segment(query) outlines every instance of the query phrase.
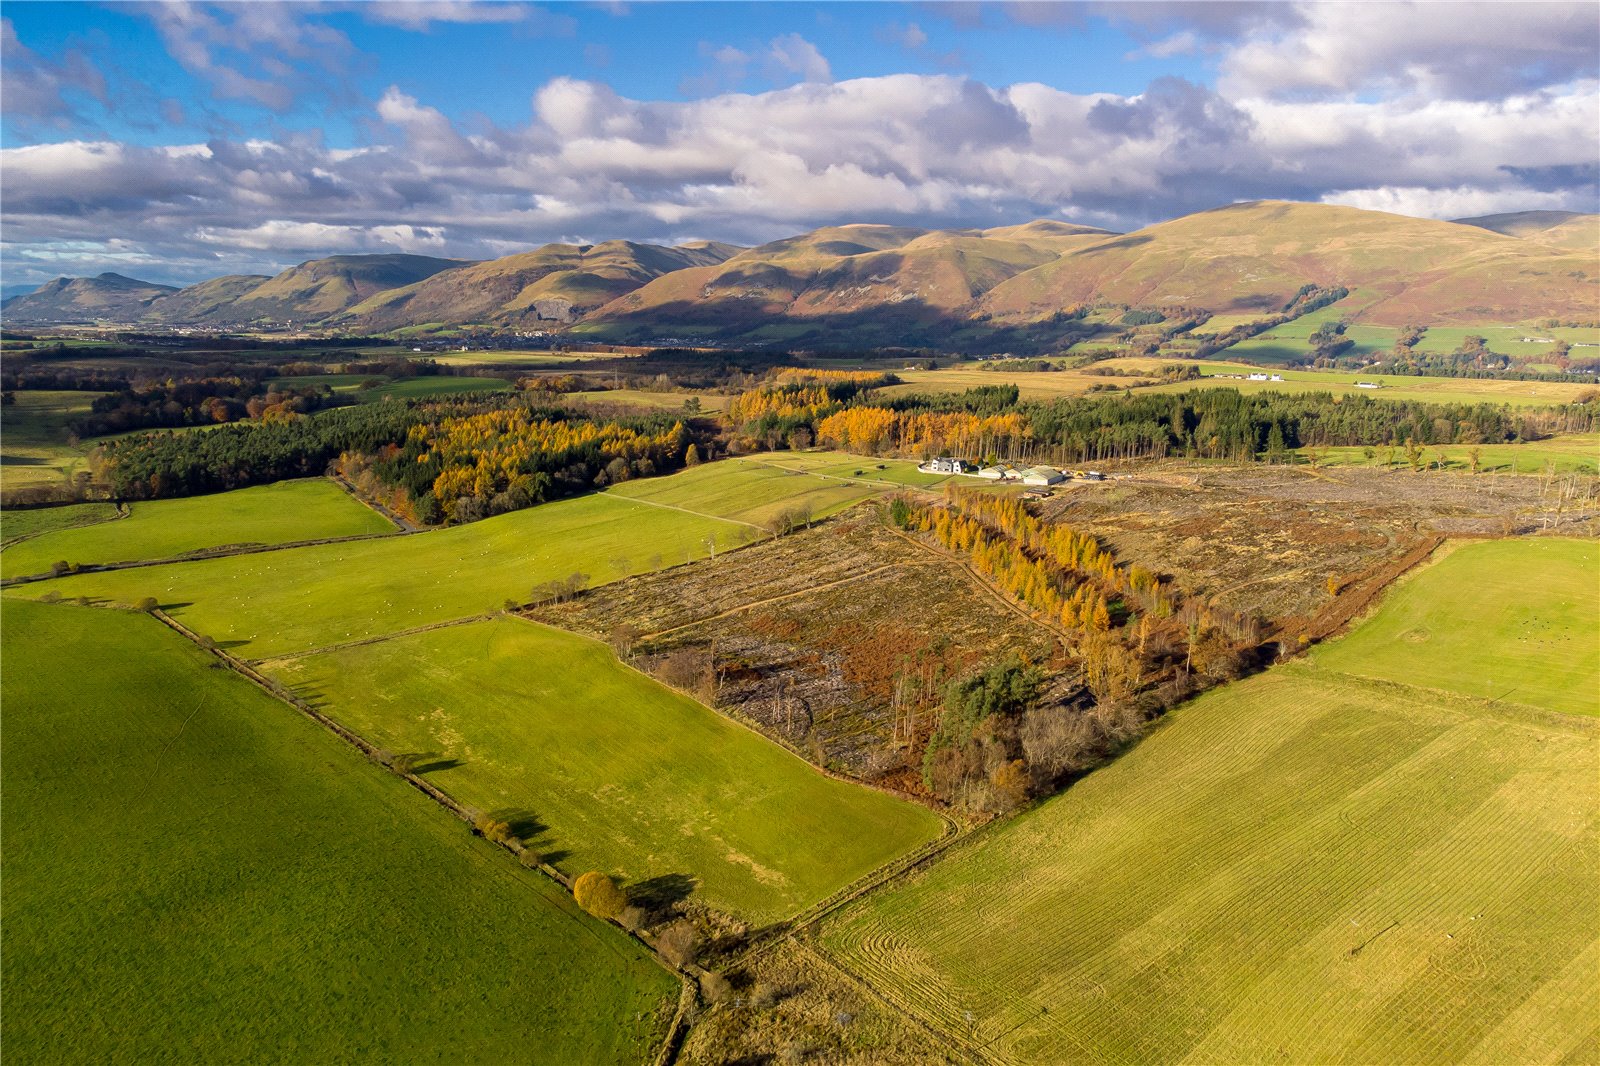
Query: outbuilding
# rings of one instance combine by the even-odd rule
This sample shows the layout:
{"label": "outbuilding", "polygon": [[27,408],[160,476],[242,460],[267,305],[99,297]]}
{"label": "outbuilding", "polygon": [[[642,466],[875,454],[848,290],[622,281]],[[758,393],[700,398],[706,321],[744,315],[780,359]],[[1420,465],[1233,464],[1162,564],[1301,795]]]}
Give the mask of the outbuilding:
{"label": "outbuilding", "polygon": [[1027,485],[1052,485],[1065,481],[1067,477],[1058,469],[1042,466],[1034,466],[1021,471],[1021,481]]}

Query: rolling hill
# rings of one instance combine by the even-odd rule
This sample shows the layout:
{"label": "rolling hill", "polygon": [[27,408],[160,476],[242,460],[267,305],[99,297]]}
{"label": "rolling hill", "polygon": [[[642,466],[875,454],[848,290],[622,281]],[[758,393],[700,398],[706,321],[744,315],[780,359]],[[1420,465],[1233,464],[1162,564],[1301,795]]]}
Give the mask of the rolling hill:
{"label": "rolling hill", "polygon": [[255,286],[232,301],[218,306],[199,321],[217,325],[243,325],[268,322],[319,323],[379,293],[407,285],[469,264],[465,261],[404,254],[378,254],[374,255],[339,255],[303,262]]}
{"label": "rolling hill", "polygon": [[1357,318],[1379,324],[1518,321],[1541,316],[1592,318],[1600,291],[1600,266],[1593,255],[1583,256],[1481,228],[1323,204],[1264,201],[1232,205],[1183,217],[1088,245],[998,285],[981,302],[995,321],[1037,321],[1063,308],[1096,301],[1148,306],[1185,305],[1224,313],[1277,310],[1303,285],[1342,286],[1366,293],[1363,307],[1351,309]]}
{"label": "rolling hill", "polygon": [[688,268],[719,264],[740,250],[735,246],[701,241],[673,248],[615,240],[591,246],[552,244],[528,252],[470,265],[372,295],[340,316],[337,324],[363,333],[431,324],[477,324],[570,323],[585,313],[660,276]]}
{"label": "rolling hill", "polygon": [[227,275],[184,288],[159,298],[147,307],[140,320],[160,324],[185,324],[229,315],[231,307],[239,300],[272,279],[265,275]]}
{"label": "rolling hill", "polygon": [[912,337],[947,330],[967,319],[976,299],[1010,277],[1054,260],[1067,250],[1110,236],[1105,230],[1041,221],[991,230],[936,231],[868,224],[827,227],[744,251],[717,266],[669,274],[599,309],[588,319],[604,331],[649,337],[676,333],[761,340],[836,340],[849,333],[863,343],[907,342]]}
{"label": "rolling hill", "polygon": [[28,293],[11,297],[3,303],[3,318],[8,325],[93,323],[100,320],[135,321],[156,300],[177,291],[176,287],[137,280],[110,271],[94,277],[57,278]]}
{"label": "rolling hill", "polygon": [[218,278],[180,291],[115,275],[59,280],[5,303],[6,319],[18,325],[101,321],[238,328],[288,324],[370,334],[455,326],[563,329],[590,339],[647,343],[693,341],[839,347],[908,346],[981,351],[1053,350],[1092,336],[1096,326],[1072,326],[1062,312],[1088,306],[1204,309],[1219,315],[1253,315],[1281,310],[1306,285],[1349,288],[1339,317],[1376,326],[1517,324],[1549,319],[1593,321],[1600,297],[1600,215],[1536,211],[1442,222],[1326,204],[1259,201],[1200,212],[1123,234],[1052,220],[986,229],[935,230],[876,224],[832,225],[749,249],[703,241],[670,247],[614,239],[596,245],[554,244],[478,263],[407,255],[344,255],[312,260],[267,279],[247,274]]}
{"label": "rolling hill", "polygon": [[1563,211],[1528,211],[1475,217],[1452,220],[1459,224],[1473,226],[1551,246],[1591,252],[1600,249],[1600,215]]}

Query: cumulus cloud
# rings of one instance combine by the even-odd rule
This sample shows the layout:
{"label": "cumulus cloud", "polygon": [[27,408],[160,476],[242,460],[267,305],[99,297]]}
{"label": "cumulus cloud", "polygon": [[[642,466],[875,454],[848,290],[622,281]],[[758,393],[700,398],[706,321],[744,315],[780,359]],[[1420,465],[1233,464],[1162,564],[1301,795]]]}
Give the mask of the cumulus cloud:
{"label": "cumulus cloud", "polygon": [[9,271],[20,263],[36,276],[147,256],[161,280],[190,280],[238,269],[266,270],[332,251],[408,250],[468,258],[491,257],[554,240],[715,238],[754,244],[820,225],[863,220],[934,226],[994,225],[1037,217],[1066,217],[1122,229],[1240,199],[1279,198],[1334,202],[1441,217],[1537,207],[1596,210],[1595,130],[1600,127],[1600,82],[1589,81],[1486,100],[1398,97],[1381,100],[1238,98],[1177,78],[1161,78],[1136,95],[1070,93],[1033,82],[999,87],[952,75],[894,75],[833,83],[817,79],[761,93],[728,92],[692,101],[634,101],[601,83],[557,77],[533,94],[526,123],[463,130],[433,105],[391,86],[371,106],[375,143],[335,149],[315,137],[223,138],[162,148],[89,140],[5,149],[4,253]]}
{"label": "cumulus cloud", "polygon": [[1484,100],[1600,76],[1600,21],[1591,2],[1409,2],[1366,4],[1334,3],[1298,5],[1299,23],[1241,41],[1222,60],[1221,90],[1237,96],[1279,96],[1320,92],[1344,94],[1376,90],[1444,98]]}

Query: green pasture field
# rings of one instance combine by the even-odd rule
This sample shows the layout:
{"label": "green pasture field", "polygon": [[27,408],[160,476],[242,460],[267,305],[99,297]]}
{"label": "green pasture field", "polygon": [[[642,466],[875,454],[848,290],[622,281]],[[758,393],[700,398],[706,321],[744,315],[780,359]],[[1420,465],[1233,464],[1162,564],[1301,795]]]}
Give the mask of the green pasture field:
{"label": "green pasture field", "polygon": [[[1337,672],[1382,637],[1382,613],[1315,657],[1227,686],[1178,709],[1134,750],[1011,822],[983,831],[913,878],[849,906],[823,928],[822,944],[892,1001],[945,1032],[1005,1062],[1589,1062],[1600,1054],[1600,915],[1586,902],[1600,897],[1600,734],[1595,721]],[[1553,594],[1523,587],[1476,600],[1474,614],[1429,610],[1454,628],[1434,639],[1511,674],[1544,666],[1551,641],[1593,642],[1593,617],[1565,616],[1581,629],[1558,638],[1553,614],[1537,648],[1495,629],[1488,640],[1477,627],[1487,603],[1508,614],[1513,633]],[[1518,541],[1476,560],[1471,577],[1513,560],[1523,575],[1551,558],[1544,541]],[[1591,544],[1573,594],[1592,598],[1598,574]],[[1412,587],[1438,590],[1455,575],[1447,570]]]}
{"label": "green pasture field", "polygon": [[[1225,374],[1247,374],[1262,368],[1240,363],[1206,361],[1198,363],[1201,380],[1150,386],[1149,392],[1180,392],[1204,386],[1233,388],[1243,393],[1274,391],[1288,393],[1329,392],[1335,395],[1363,395],[1379,399],[1471,404],[1486,403],[1519,406],[1542,406],[1569,403],[1595,386],[1575,383],[1371,374],[1355,371],[1307,370],[1271,370],[1286,378],[1283,382],[1262,382],[1220,377]],[[1355,381],[1375,382],[1383,387],[1373,390],[1356,388]],[[1132,365],[1148,364],[1151,360],[1127,360]],[[1114,366],[1124,361],[1114,360],[1108,364]]]}
{"label": "green pasture field", "polygon": [[1314,651],[1313,661],[1327,670],[1435,689],[1481,699],[1529,705],[1572,714],[1600,716],[1600,542],[1541,538],[1468,543],[1456,546],[1435,563],[1405,578],[1386,595],[1379,609],[1351,635]]}
{"label": "green pasture field", "polygon": [[85,526],[109,520],[116,516],[116,507],[109,503],[86,503],[53,507],[26,509],[10,509],[0,512],[0,544],[22,537]]}
{"label": "green pasture field", "polygon": [[431,396],[446,396],[472,392],[504,392],[512,390],[512,383],[508,379],[497,377],[466,377],[420,376],[409,378],[394,379],[377,388],[357,391],[356,395],[363,402],[378,402],[388,397],[403,398],[417,398]]}
{"label": "green pasture field", "polygon": [[708,464],[661,478],[628,482],[604,492],[558,501],[465,525],[408,536],[293,548],[271,552],[74,576],[20,587],[11,594],[33,598],[51,591],[130,604],[152,595],[192,629],[226,644],[242,657],[261,659],[498,610],[507,598],[525,602],[534,585],[582,572],[593,585],[656,569],[739,546],[765,534],[756,524],[771,513],[804,501],[818,518],[882,490],[782,473],[742,459]]}
{"label": "green pasture field", "polygon": [[[1574,472],[1592,474],[1600,473],[1600,433],[1560,435],[1543,440],[1519,444],[1479,445],[1479,473],[1506,473],[1539,474],[1552,467],[1558,474]],[[1319,466],[1367,465],[1372,466],[1389,466],[1389,448],[1372,447],[1373,457],[1367,458],[1367,448],[1343,446],[1317,450]],[[1444,445],[1445,469],[1458,472],[1471,472],[1471,445]],[[1403,448],[1397,446],[1394,450],[1393,469],[1409,469]],[[1424,448],[1424,459],[1431,471],[1441,447],[1431,445]]]}
{"label": "green pasture field", "polygon": [[[1519,358],[1536,357],[1550,351],[1555,340],[1565,340],[1571,345],[1600,345],[1600,329],[1592,328],[1517,326],[1440,327],[1429,327],[1417,344],[1417,351],[1447,354],[1458,349],[1468,336],[1483,336],[1490,351]],[[1582,359],[1585,355],[1600,356],[1594,347],[1574,347],[1571,352],[1575,359]],[[1542,338],[1550,338],[1548,344]]]}
{"label": "green pasture field", "polygon": [[169,558],[193,551],[231,545],[262,544],[396,532],[395,524],[350,496],[331,481],[321,478],[286,481],[213,495],[132,503],[126,519],[43,534],[0,551],[0,578],[45,573],[56,560],[79,564],[121,562]]}
{"label": "green pasture field", "polygon": [[[1307,358],[1312,350],[1308,338],[1325,323],[1345,320],[1372,300],[1372,295],[1358,292],[1338,302],[1272,328],[1264,333],[1247,339],[1225,349],[1228,358],[1261,364],[1270,364],[1297,361]],[[1399,335],[1399,329],[1351,323],[1344,334],[1355,343],[1346,355],[1369,355],[1390,350]]]}
{"label": "green pasture field", "polygon": [[389,751],[424,753],[441,766],[426,778],[470,807],[510,811],[543,827],[531,844],[571,875],[599,868],[631,884],[686,876],[694,882],[694,898],[756,922],[786,918],[940,833],[940,818],[913,803],[823,775],[795,755],[618,661],[608,645],[520,619],[502,617],[264,665],[268,673],[317,702],[341,723]]}
{"label": "green pasture field", "polygon": [[918,470],[916,463],[900,460],[864,457],[836,451],[813,452],[777,452],[750,457],[744,461],[806,472],[827,478],[843,478],[852,482],[879,483],[884,485],[924,488],[940,485],[951,479],[951,475],[925,473]]}
{"label": "green pasture field", "polygon": [[50,591],[129,604],[151,595],[187,626],[222,643],[245,658],[273,656],[374,636],[500,609],[507,598],[525,602],[534,585],[583,571],[597,584],[705,555],[712,537],[720,550],[735,547],[754,531],[724,520],[667,508],[645,507],[608,492],[554,502],[465,525],[409,536],[293,548],[271,552],[82,575],[22,586],[11,593],[34,598]]}
{"label": "green pasture field", "polygon": [[[810,507],[813,518],[823,518],[883,491],[886,486],[846,482],[770,465],[759,457],[737,457],[691,468],[665,478],[640,479],[614,486],[610,492],[629,499],[659,506],[681,507],[735,522],[761,527],[784,509]],[[902,461],[892,465],[914,469],[914,465]]]}
{"label": "green pasture field", "polygon": [[103,394],[94,392],[54,390],[19,390],[14,393],[17,402],[0,409],[0,486],[11,488],[63,482],[84,467],[89,446],[69,443],[69,424],[72,420],[88,415],[93,401]]}
{"label": "green pasture field", "polygon": [[579,913],[563,891],[468,832],[466,827],[308,719],[264,694],[150,618],[120,612],[6,601],[3,628],[6,755],[0,786],[7,817],[3,917],[5,1036],[7,1063],[279,1062],[644,1062],[665,1034],[678,984],[625,935]]}

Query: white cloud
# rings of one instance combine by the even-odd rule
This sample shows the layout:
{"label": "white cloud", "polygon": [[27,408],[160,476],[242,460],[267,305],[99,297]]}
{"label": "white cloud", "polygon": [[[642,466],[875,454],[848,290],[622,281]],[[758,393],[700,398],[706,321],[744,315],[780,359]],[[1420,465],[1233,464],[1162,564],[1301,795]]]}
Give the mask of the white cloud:
{"label": "white cloud", "polygon": [[633,101],[594,81],[554,78],[534,94],[527,124],[465,133],[436,107],[390,86],[373,105],[374,127],[391,142],[332,149],[317,138],[223,139],[150,148],[101,140],[0,150],[6,181],[2,221],[7,261],[69,242],[151,256],[169,277],[200,277],[243,268],[261,271],[330,251],[412,250],[468,258],[487,257],[557,239],[670,241],[707,236],[741,242],[768,240],[822,224],[863,220],[957,227],[1066,216],[1122,229],[1243,198],[1319,200],[1447,217],[1537,206],[1595,210],[1600,83],[1590,82],[1492,100],[1235,100],[1179,79],[1159,79],[1138,95],[1076,94],[1033,83],[997,88],[957,76],[892,75],[682,101]]}
{"label": "white cloud", "polygon": [[830,64],[813,43],[796,33],[789,33],[773,39],[770,44],[768,58],[777,68],[796,74],[808,82],[828,82],[832,80]]}

